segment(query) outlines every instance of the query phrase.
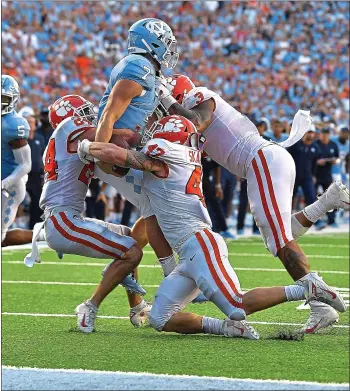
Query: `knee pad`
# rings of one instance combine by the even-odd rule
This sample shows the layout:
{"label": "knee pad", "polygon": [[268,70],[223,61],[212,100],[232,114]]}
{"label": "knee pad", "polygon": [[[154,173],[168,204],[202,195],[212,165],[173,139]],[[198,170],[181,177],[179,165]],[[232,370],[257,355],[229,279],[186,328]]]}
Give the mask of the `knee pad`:
{"label": "knee pad", "polygon": [[197,284],[198,287],[207,298],[209,300],[211,300],[214,295],[218,292],[218,289],[215,289],[212,287],[210,285],[207,281],[203,276],[202,276],[198,279]]}
{"label": "knee pad", "polygon": [[160,295],[155,297],[156,298],[152,306],[152,308],[149,314],[149,323],[151,327],[160,332],[162,331],[165,325],[173,315],[175,313],[181,311],[180,306],[170,300],[166,295]]}
{"label": "knee pad", "polygon": [[309,227],[304,227],[297,219],[294,213],[291,218],[292,235],[293,235],[294,240],[297,240],[306,233],[309,229]]}

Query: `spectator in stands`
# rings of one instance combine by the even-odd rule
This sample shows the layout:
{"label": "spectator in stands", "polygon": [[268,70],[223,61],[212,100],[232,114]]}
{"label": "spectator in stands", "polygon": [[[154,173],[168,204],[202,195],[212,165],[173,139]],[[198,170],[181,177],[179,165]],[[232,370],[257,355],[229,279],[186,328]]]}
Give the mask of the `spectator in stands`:
{"label": "spectator in stands", "polygon": [[296,194],[300,186],[304,195],[305,204],[309,205],[316,200],[315,184],[316,182],[315,174],[316,168],[316,162],[320,155],[320,149],[315,141],[316,127],[312,124],[309,131],[304,136],[301,140],[289,148],[288,149],[295,162],[296,168],[296,176],[293,194],[293,198]]}
{"label": "spectator in stands", "polygon": [[39,202],[43,186],[44,172],[42,157],[46,146],[45,141],[42,135],[36,131],[36,120],[33,109],[29,108],[27,111],[23,111],[22,114],[27,120],[30,126],[30,130],[28,142],[31,149],[31,153],[32,167],[30,172],[28,175],[28,180],[26,185],[26,189],[30,197],[29,214],[30,215],[29,222],[29,229],[33,229],[35,224],[41,221],[41,216],[43,212],[39,206]]}
{"label": "spectator in stands", "polygon": [[54,130],[51,125],[49,121],[49,111],[47,107],[41,109],[40,114],[40,119],[39,117],[40,124],[36,130],[36,132],[42,136],[44,138],[45,142],[45,148],[48,143],[50,138],[53,133]]}
{"label": "spectator in stands", "polygon": [[339,129],[339,134],[335,137],[331,138],[332,141],[336,143],[339,153],[339,162],[338,162],[332,166],[332,174],[333,180],[341,180],[345,183],[349,182],[348,181],[346,175],[345,158],[347,154],[348,154],[350,150],[349,133],[349,128],[343,125]]}
{"label": "spectator in stands", "polygon": [[277,142],[281,142],[285,141],[288,137],[288,133],[283,133],[285,130],[284,126],[282,121],[278,119],[274,119],[271,121],[271,125],[272,131],[264,132],[264,138]]}
{"label": "spectator in stands", "polygon": [[223,194],[223,198],[221,202],[221,206],[223,210],[225,218],[229,218],[232,212],[232,203],[234,195],[234,191],[236,186],[236,176],[234,175],[229,171],[223,167],[221,167],[221,185]]}
{"label": "spectator in stands", "polygon": [[[339,161],[339,152],[336,143],[330,140],[330,130],[328,127],[322,129],[321,134],[321,138],[317,142],[320,151],[318,158],[316,162],[317,163],[315,175],[316,177],[316,182],[315,186],[316,192],[320,186],[324,192],[332,183],[332,166]],[[331,226],[336,227],[335,218],[335,211],[327,212],[328,218],[328,224]]]}

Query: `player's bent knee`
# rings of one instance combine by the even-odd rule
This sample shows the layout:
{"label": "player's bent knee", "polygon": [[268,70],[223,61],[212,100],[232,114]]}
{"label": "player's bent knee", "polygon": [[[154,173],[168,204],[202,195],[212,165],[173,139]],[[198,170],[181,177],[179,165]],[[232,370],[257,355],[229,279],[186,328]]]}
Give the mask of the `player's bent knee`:
{"label": "player's bent knee", "polygon": [[149,315],[149,325],[154,329],[159,332],[161,332],[163,329],[168,320],[164,321],[159,315],[157,310],[154,310],[153,312],[153,308],[154,304],[153,303],[152,309]]}
{"label": "player's bent knee", "polygon": [[133,245],[123,257],[123,259],[128,259],[133,263],[134,267],[137,267],[141,260],[143,255],[143,253],[142,249],[135,244],[136,245]]}

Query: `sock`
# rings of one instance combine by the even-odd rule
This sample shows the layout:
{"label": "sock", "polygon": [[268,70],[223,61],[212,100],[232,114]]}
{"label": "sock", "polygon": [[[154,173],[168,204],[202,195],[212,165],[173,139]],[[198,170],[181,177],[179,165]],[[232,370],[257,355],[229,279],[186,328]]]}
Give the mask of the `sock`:
{"label": "sock", "polygon": [[291,218],[291,223],[292,233],[294,240],[297,240],[302,236],[308,231],[310,227],[304,227],[298,220],[295,215],[294,213]]}
{"label": "sock", "polygon": [[134,307],[130,308],[130,310],[137,312],[138,312],[144,308],[147,304],[145,301],[146,300],[142,300],[139,304]]}
{"label": "sock", "polygon": [[163,270],[164,276],[165,277],[167,277],[175,268],[177,264],[176,262],[175,255],[173,254],[171,255],[163,258],[159,258],[159,261]]}
{"label": "sock", "polygon": [[203,316],[202,322],[203,332],[207,334],[223,335],[223,330],[224,320],[213,318]]}
{"label": "sock", "polygon": [[39,233],[38,239],[36,240],[41,241],[46,241],[45,235],[45,231],[43,228]]}
{"label": "sock", "polygon": [[91,301],[91,299],[87,299],[89,300],[86,300],[86,303],[90,305],[97,311],[98,310],[98,306]]}
{"label": "sock", "polygon": [[302,212],[306,218],[310,221],[314,223],[322,217],[328,212],[328,209],[319,199],[312,204],[308,206],[305,207]]}
{"label": "sock", "polygon": [[304,294],[305,290],[303,286],[297,285],[289,285],[291,286],[286,286],[284,287],[287,299],[287,301],[296,301],[305,299],[305,295]]}

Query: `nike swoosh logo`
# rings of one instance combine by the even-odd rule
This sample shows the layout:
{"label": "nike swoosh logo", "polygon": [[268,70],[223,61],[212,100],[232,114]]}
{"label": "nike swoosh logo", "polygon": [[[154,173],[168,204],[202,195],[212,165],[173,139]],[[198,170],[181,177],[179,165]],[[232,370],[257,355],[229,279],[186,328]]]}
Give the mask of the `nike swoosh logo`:
{"label": "nike swoosh logo", "polygon": [[193,255],[191,258],[190,256],[190,261],[193,261],[194,257],[198,254]]}
{"label": "nike swoosh logo", "polygon": [[321,319],[317,324],[310,328],[305,330],[306,333],[313,333],[321,322]]}
{"label": "nike swoosh logo", "polygon": [[330,294],[333,300],[335,300],[337,296],[335,293],[325,289],[321,288],[322,290]]}
{"label": "nike swoosh logo", "polygon": [[233,326],[237,329],[240,330],[242,336],[244,333],[244,329],[242,328],[240,328],[236,326]]}

